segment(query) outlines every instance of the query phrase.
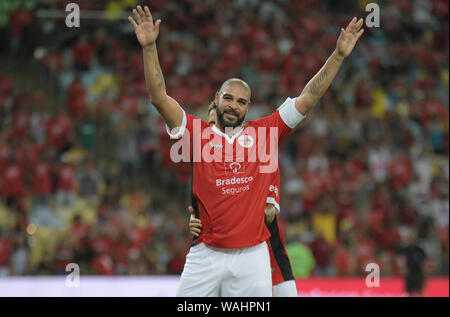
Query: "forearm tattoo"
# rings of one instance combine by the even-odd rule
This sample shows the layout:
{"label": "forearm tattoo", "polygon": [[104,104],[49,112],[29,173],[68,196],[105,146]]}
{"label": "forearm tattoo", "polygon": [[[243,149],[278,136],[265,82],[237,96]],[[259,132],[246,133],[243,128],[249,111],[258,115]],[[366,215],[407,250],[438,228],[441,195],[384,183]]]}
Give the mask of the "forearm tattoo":
{"label": "forearm tattoo", "polygon": [[157,78],[158,82],[158,87],[165,90],[166,88],[165,84],[164,79],[161,68],[158,61],[155,62],[155,67],[156,71],[155,76]]}
{"label": "forearm tattoo", "polygon": [[315,97],[320,97],[323,93],[322,91],[327,85],[328,71],[329,70],[325,69],[319,74],[318,78],[314,79],[309,90],[312,96]]}

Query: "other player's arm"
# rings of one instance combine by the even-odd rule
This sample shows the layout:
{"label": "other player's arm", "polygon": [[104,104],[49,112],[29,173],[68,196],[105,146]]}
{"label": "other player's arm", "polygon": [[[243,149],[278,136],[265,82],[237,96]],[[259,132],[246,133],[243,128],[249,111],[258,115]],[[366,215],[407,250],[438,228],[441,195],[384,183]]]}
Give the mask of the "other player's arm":
{"label": "other player's arm", "polygon": [[189,226],[190,233],[196,237],[198,237],[201,231],[202,226],[201,221],[200,219],[196,218],[194,212],[194,208],[191,206],[189,206],[188,209],[191,215],[190,217]]}
{"label": "other player's arm", "polygon": [[143,50],[144,71],[146,83],[146,87],[151,99],[152,104],[154,105],[170,129],[181,126],[183,118],[183,111],[177,101],[167,95],[165,83],[159,62],[156,45],[156,40],[158,36],[161,22],[159,18],[154,24],[151,13],[146,5],[143,11],[142,6],[137,6],[137,9],[133,9],[133,14],[136,20],[135,22],[132,17],[127,17],[134,29],[138,40]]}
{"label": "other player's arm", "polygon": [[266,203],[265,212],[265,219],[268,224],[272,223],[274,219],[276,214],[277,214],[277,211],[274,205],[270,203]]}
{"label": "other player's arm", "polygon": [[[266,196],[265,218],[267,224],[268,224],[272,223],[276,215],[276,214],[280,212],[279,197],[278,186],[272,185],[270,185],[268,189],[267,198]],[[273,179],[276,180],[276,174],[275,173]]]}
{"label": "other player's arm", "polygon": [[301,114],[305,115],[314,107],[317,102],[324,94],[333,81],[345,58],[350,55],[356,43],[365,30],[361,29],[363,22],[362,17],[358,22],[355,16],[345,29],[341,28],[341,32],[337,41],[336,48],[319,71],[308,83],[304,88],[302,92],[296,99],[295,104],[296,108]]}

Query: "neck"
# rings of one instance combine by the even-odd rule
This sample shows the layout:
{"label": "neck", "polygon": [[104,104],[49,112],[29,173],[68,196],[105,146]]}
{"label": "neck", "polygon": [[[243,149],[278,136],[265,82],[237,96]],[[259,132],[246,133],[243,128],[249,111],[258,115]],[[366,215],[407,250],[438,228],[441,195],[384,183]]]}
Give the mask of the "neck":
{"label": "neck", "polygon": [[242,129],[243,124],[240,125],[235,127],[236,128],[229,127],[225,128],[221,125],[219,121],[218,120],[215,124],[216,127],[223,133],[231,137]]}

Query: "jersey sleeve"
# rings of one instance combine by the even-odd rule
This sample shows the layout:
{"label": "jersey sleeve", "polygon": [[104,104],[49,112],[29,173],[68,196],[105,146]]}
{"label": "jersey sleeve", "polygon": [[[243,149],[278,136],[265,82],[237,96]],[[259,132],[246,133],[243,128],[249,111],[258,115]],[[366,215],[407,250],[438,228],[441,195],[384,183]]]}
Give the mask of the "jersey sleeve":
{"label": "jersey sleeve", "polygon": [[268,193],[266,199],[266,204],[270,204],[274,205],[277,214],[280,213],[279,196],[279,190],[277,186],[271,184],[269,187]]}
{"label": "jersey sleeve", "polygon": [[259,119],[255,121],[259,126],[276,127],[277,129],[278,142],[281,143],[292,130],[297,125],[307,116],[301,114],[295,107],[295,98],[287,98],[283,103],[274,113],[268,116]]}
{"label": "jersey sleeve", "polygon": [[280,116],[285,124],[290,128],[292,129],[296,127],[306,116],[300,113],[295,106],[295,102],[296,98],[292,98],[288,97],[285,101],[277,110],[279,112]]}
{"label": "jersey sleeve", "polygon": [[[181,146],[189,150],[186,155],[191,159],[197,155],[201,155],[201,147],[197,146],[201,144],[201,137],[203,129],[209,125],[206,122],[199,118],[186,113],[183,109],[183,117],[181,125],[171,130],[169,128],[166,123],[166,130],[171,140],[177,140],[176,143],[181,142]],[[183,161],[187,162],[187,156],[186,158],[183,150],[182,152]],[[197,152],[194,155],[194,147]]]}
{"label": "jersey sleeve", "polygon": [[167,124],[165,125],[166,129],[167,132],[171,140],[172,139],[179,139],[183,136],[188,125],[186,112],[183,110],[183,115],[182,122],[180,127],[176,127],[173,129],[171,131]]}
{"label": "jersey sleeve", "polygon": [[280,196],[279,183],[280,185],[279,178],[279,170],[278,168],[277,172],[272,173],[271,178],[267,192],[266,200],[266,204],[273,204],[275,207],[277,215],[280,211],[280,204],[279,206],[280,200]]}

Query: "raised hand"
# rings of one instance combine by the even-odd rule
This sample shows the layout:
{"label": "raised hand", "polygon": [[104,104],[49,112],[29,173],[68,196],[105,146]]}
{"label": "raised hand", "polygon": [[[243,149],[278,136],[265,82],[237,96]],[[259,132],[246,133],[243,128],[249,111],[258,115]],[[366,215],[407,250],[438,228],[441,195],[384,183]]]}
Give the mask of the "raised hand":
{"label": "raised hand", "polygon": [[144,11],[141,6],[137,6],[137,10],[133,8],[133,14],[137,22],[137,24],[129,15],[128,19],[133,26],[138,40],[141,46],[144,47],[154,44],[158,36],[159,32],[159,28],[161,21],[159,18],[154,24],[153,19],[150,11],[146,5]]}
{"label": "raised hand", "polygon": [[341,27],[341,32],[337,41],[336,49],[338,54],[342,57],[347,57],[352,51],[356,43],[365,30],[361,29],[363,22],[362,18],[357,21],[356,16],[348,25],[345,30]]}

